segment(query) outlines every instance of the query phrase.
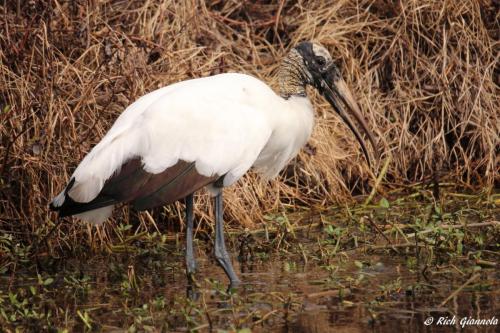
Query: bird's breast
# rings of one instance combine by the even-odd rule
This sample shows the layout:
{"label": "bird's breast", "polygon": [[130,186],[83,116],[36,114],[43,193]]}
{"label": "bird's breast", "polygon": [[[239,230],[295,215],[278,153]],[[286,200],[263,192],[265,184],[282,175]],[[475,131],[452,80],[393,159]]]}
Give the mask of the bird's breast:
{"label": "bird's breast", "polygon": [[284,166],[293,158],[297,155],[300,150],[307,142],[311,135],[314,123],[314,118],[312,105],[307,97],[293,97],[285,101],[279,111],[275,111],[273,122],[274,123],[273,132],[265,146],[253,166],[267,178],[274,178]]}

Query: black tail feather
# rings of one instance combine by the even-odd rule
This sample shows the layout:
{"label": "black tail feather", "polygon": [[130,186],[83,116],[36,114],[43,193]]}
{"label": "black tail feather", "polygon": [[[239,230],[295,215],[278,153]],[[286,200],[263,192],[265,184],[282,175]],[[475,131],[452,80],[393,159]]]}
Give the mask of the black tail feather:
{"label": "black tail feather", "polygon": [[116,200],[108,196],[100,194],[96,198],[89,202],[85,203],[80,203],[75,201],[68,195],[68,191],[72,188],[75,182],[75,178],[71,178],[67,186],[64,191],[65,197],[64,202],[61,206],[54,206],[53,201],[49,205],[50,210],[59,212],[59,216],[60,218],[82,213],[104,207],[116,204],[117,202]]}
{"label": "black tail feather", "polygon": [[87,203],[80,203],[75,201],[70,197],[66,194],[64,202],[60,207],[56,207],[51,203],[49,206],[51,210],[58,211],[60,218],[64,217],[82,213],[104,207],[116,204],[117,202],[116,200],[110,197],[100,195],[93,200]]}

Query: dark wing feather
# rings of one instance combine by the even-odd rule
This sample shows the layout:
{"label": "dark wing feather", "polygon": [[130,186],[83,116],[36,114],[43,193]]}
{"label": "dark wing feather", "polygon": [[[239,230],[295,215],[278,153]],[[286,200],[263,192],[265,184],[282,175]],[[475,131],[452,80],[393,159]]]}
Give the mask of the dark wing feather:
{"label": "dark wing feather", "polygon": [[[135,209],[142,210],[172,203],[217,180],[219,176],[215,175],[211,177],[201,176],[196,170],[194,162],[179,161],[178,163],[158,174],[149,173],[145,171],[139,158],[135,158],[124,163],[119,171],[109,179],[106,182],[98,196],[90,202],[86,203],[80,203],[73,201],[67,194],[64,204],[60,207],[55,208],[59,213],[61,217],[77,214],[122,202],[129,202],[133,204]],[[67,191],[72,187],[68,186]]]}
{"label": "dark wing feather", "polygon": [[144,190],[140,194],[133,202],[134,207],[139,210],[147,209],[166,204],[171,203],[192,193],[200,188],[216,181],[220,177],[218,176],[206,177],[199,174],[196,170],[194,163],[190,163],[185,165],[176,172],[174,176],[170,176],[166,179],[159,174],[158,176],[155,175],[148,184],[154,184],[153,189],[144,187]]}

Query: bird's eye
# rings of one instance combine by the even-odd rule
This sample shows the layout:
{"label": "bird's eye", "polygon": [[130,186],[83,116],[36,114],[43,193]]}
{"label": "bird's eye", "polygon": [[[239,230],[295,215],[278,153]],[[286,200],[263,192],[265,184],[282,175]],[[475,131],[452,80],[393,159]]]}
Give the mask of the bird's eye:
{"label": "bird's eye", "polygon": [[326,62],[325,58],[323,57],[318,57],[317,60],[318,65],[322,67],[325,66]]}

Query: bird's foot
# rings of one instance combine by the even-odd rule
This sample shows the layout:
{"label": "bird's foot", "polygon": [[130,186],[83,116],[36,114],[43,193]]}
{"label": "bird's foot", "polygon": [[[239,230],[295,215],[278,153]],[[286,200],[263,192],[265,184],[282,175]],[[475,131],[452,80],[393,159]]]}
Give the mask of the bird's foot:
{"label": "bird's foot", "polygon": [[193,301],[197,301],[200,297],[199,285],[195,284],[188,283],[186,290],[186,294],[189,299]]}
{"label": "bird's foot", "polygon": [[238,279],[234,280],[231,280],[229,285],[228,286],[227,293],[232,294],[230,293],[235,293],[239,288],[242,282]]}
{"label": "bird's foot", "polygon": [[188,269],[186,273],[187,278],[188,282],[188,285],[192,285],[198,287],[199,287],[199,284],[196,279],[196,273],[195,275],[196,270],[192,270]]}
{"label": "bird's foot", "polygon": [[186,271],[188,276],[190,275],[194,275],[197,271],[197,265],[195,260],[193,258],[192,260],[188,260],[186,263]]}

